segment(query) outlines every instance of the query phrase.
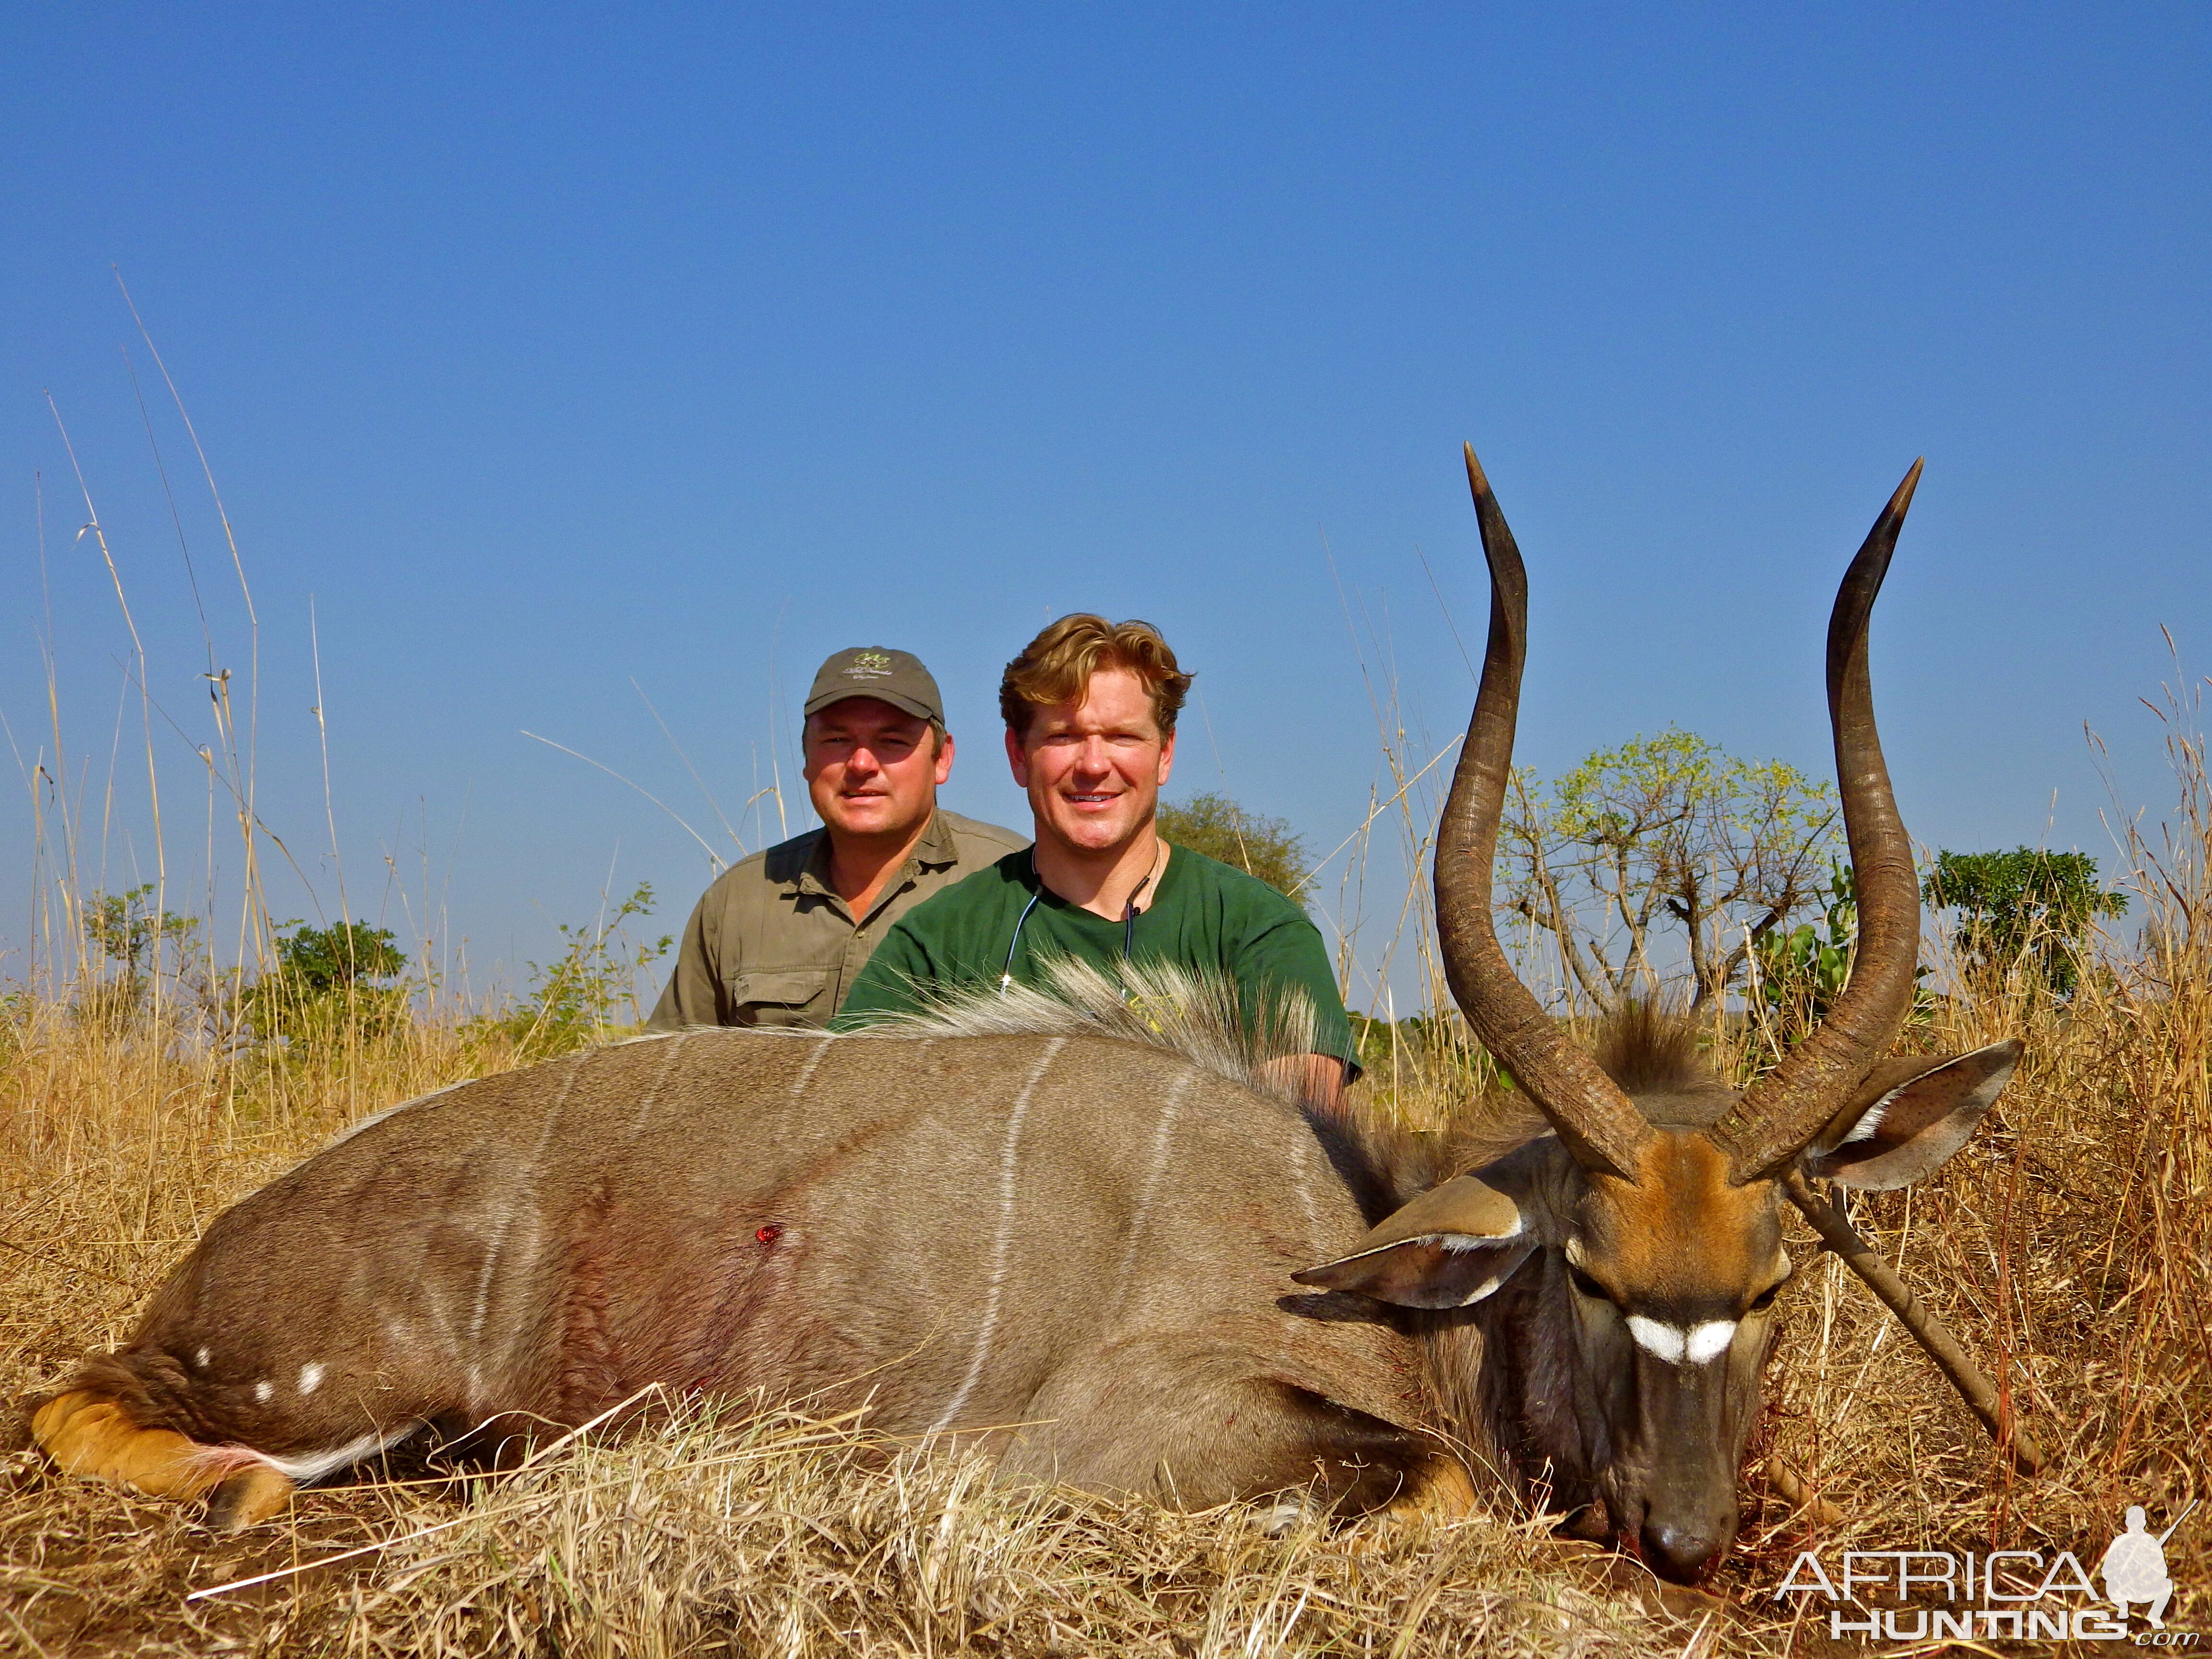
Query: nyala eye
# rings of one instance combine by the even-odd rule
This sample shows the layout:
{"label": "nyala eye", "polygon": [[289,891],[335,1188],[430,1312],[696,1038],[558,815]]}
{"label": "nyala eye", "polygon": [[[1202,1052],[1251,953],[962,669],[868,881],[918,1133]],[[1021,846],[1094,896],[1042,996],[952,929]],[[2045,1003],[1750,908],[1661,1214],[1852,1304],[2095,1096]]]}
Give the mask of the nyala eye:
{"label": "nyala eye", "polygon": [[1569,1271],[1571,1283],[1580,1294],[1594,1299],[1609,1300],[1609,1294],[1599,1282],[1579,1268],[1570,1265]]}

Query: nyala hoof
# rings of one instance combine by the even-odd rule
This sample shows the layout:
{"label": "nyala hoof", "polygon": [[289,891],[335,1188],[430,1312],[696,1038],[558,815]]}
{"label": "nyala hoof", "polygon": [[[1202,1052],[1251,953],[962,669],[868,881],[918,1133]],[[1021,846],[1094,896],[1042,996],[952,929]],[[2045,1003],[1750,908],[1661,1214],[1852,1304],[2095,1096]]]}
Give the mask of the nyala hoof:
{"label": "nyala hoof", "polygon": [[223,1480],[209,1497],[204,1519],[207,1528],[217,1533],[230,1533],[251,1527],[281,1512],[289,1504],[293,1482],[279,1471],[264,1465],[241,1470]]}

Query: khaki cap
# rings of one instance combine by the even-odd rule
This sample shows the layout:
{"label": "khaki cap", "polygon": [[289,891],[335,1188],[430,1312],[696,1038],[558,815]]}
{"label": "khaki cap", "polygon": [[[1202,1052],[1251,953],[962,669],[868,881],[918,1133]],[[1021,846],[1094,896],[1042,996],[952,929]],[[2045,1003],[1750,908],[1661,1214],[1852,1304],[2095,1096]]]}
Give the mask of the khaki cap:
{"label": "khaki cap", "polygon": [[878,699],[915,716],[944,726],[941,695],[933,677],[918,658],[907,652],[880,647],[851,647],[834,653],[823,664],[815,678],[803,712],[808,717],[841,701],[861,696]]}

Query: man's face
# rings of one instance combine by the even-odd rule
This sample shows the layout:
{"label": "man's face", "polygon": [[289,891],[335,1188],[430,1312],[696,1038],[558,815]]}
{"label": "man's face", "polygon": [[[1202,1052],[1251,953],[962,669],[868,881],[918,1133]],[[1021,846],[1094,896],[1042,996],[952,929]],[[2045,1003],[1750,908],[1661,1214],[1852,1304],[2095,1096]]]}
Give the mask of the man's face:
{"label": "man's face", "polygon": [[842,699],[808,718],[804,731],[805,773],[813,807],[833,834],[872,837],[910,835],[922,826],[934,811],[936,788],[950,776],[955,750],[949,733],[933,754],[929,723],[875,698],[854,697]]}
{"label": "man's face", "polygon": [[1115,668],[1092,675],[1082,702],[1034,708],[1025,735],[1006,734],[1007,752],[1015,780],[1029,794],[1039,839],[1051,836],[1074,849],[1100,853],[1125,844],[1154,817],[1159,790],[1170,779],[1175,737],[1160,732],[1150,695],[1139,676]]}

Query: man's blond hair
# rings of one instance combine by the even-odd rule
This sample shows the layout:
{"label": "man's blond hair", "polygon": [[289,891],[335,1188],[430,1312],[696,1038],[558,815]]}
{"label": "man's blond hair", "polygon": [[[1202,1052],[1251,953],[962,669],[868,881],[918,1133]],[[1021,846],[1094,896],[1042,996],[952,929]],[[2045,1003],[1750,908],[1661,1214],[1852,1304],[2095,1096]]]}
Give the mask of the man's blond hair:
{"label": "man's blond hair", "polygon": [[1114,624],[1094,614],[1077,612],[1057,620],[1041,631],[1005,669],[1000,692],[1000,709],[1007,727],[1018,738],[1024,738],[1035,708],[1081,702],[1095,673],[1115,670],[1133,672],[1144,684],[1151,698],[1155,720],[1164,736],[1170,733],[1194,676],[1180,671],[1174,653],[1156,627],[1135,618]]}

